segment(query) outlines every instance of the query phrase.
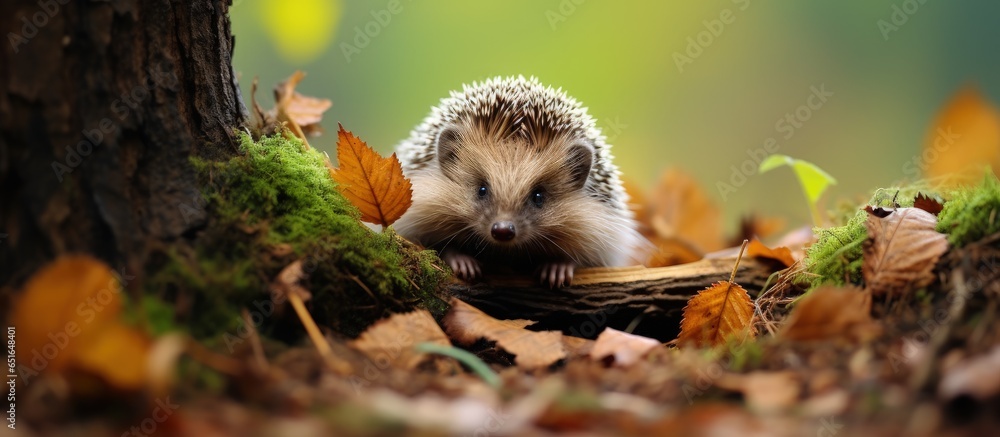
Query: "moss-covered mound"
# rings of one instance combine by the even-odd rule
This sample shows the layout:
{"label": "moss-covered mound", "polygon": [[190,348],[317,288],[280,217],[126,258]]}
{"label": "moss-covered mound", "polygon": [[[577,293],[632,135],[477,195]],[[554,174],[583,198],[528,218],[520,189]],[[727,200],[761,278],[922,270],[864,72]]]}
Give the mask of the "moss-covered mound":
{"label": "moss-covered mound", "polygon": [[256,141],[240,133],[238,156],[224,162],[193,161],[203,185],[204,209],[209,217],[208,225],[196,235],[194,249],[165,249],[157,271],[148,282],[147,290],[162,299],[176,302],[177,316],[196,337],[211,338],[233,333],[242,327],[241,308],[247,308],[263,332],[274,325],[282,305],[272,306],[268,285],[281,269],[296,260],[303,259],[307,287],[312,293],[311,310],[319,323],[349,335],[357,334],[371,322],[390,312],[424,306],[436,312],[444,307],[435,295],[445,275],[434,252],[420,251],[389,230],[377,233],[359,222],[357,210],[336,190],[320,153],[308,149],[299,141],[273,135]]}
{"label": "moss-covered mound", "polygon": [[[804,263],[806,273],[803,278],[813,287],[827,283],[841,285],[848,283],[862,284],[861,270],[863,263],[863,244],[867,237],[865,225],[867,213],[860,209],[842,226],[814,230],[819,240],[809,248]],[[943,209],[939,214],[938,232],[948,234],[951,247],[960,247],[1000,231],[1000,183],[995,175],[990,174],[979,185],[963,187],[945,192]],[[910,187],[902,189],[878,189],[868,203],[875,206],[893,206],[893,202],[902,207],[911,207],[918,188]]]}

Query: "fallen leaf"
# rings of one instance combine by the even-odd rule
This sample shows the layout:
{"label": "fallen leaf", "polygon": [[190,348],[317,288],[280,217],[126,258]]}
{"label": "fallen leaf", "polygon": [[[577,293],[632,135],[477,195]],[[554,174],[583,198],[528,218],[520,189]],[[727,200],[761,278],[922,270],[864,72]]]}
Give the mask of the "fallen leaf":
{"label": "fallen leaf", "polygon": [[313,136],[321,132],[320,124],[324,112],[332,106],[332,102],[328,99],[321,99],[302,95],[294,90],[306,75],[301,71],[295,71],[290,77],[276,86],[274,91],[275,99],[274,117],[280,122],[287,122],[290,130],[303,140],[308,136]]}
{"label": "fallen leaf", "polygon": [[370,327],[355,340],[350,343],[351,347],[362,352],[374,362],[408,370],[416,368],[429,355],[417,352],[413,347],[419,343],[428,342],[451,347],[449,340],[428,311],[424,310],[419,310],[407,313],[398,313],[378,322]]}
{"label": "fallen leaf", "polygon": [[394,153],[388,158],[383,158],[366,144],[350,132],[339,126],[337,149],[339,168],[331,171],[331,175],[338,185],[338,189],[361,211],[363,221],[388,226],[397,220],[411,206],[412,186],[403,174],[400,162]]}
{"label": "fallen leaf", "polygon": [[862,272],[867,288],[875,295],[890,293],[901,294],[913,289],[929,285],[935,278],[932,271],[938,259],[949,248],[945,235],[935,231],[937,220],[935,216],[925,210],[914,208],[899,208],[891,211],[881,219],[870,205],[866,210],[870,214],[866,222],[868,237],[864,245],[864,262]]}
{"label": "fallen leaf", "polygon": [[801,392],[801,384],[798,376],[792,372],[784,371],[772,372],[756,371],[744,375],[736,374],[725,374],[715,383],[721,388],[742,393],[747,406],[752,410],[762,413],[772,413],[788,409],[798,403],[798,399]]}
{"label": "fallen leaf", "polygon": [[606,328],[598,337],[590,353],[592,359],[601,360],[611,355],[616,365],[624,367],[632,365],[653,349],[662,346],[660,342],[650,338],[627,333],[610,328]]}
{"label": "fallen leaf", "polygon": [[26,383],[37,373],[64,374],[75,370],[99,377],[113,387],[124,390],[137,390],[145,384],[148,372],[147,366],[150,343],[145,335],[126,325],[120,319],[122,305],[120,284],[110,268],[99,260],[83,255],[72,255],[58,258],[38,271],[29,279],[13,307],[11,322],[17,329],[19,352],[32,359],[24,361],[19,372]]}
{"label": "fallen leaf", "polygon": [[788,267],[795,263],[795,259],[793,257],[790,249],[786,247],[782,247],[770,248],[766,246],[758,240],[756,239],[750,241],[747,250],[747,256],[768,259],[778,261],[786,267]]}
{"label": "fallen leaf", "polygon": [[720,281],[703,290],[689,299],[684,309],[680,332],[676,343],[681,346],[711,347],[723,344],[732,336],[740,340],[756,335],[752,325],[753,305],[747,292],[738,284],[727,281]]}
{"label": "fallen leaf", "polygon": [[996,372],[1000,365],[1000,344],[994,347],[988,354],[966,359],[954,365],[946,371],[942,377],[938,387],[938,394],[945,399],[952,399],[961,395],[967,395],[981,401],[995,397],[1000,391],[1000,372]]}
{"label": "fallen leaf", "polygon": [[498,320],[457,299],[451,299],[451,308],[442,321],[449,337],[460,344],[469,345],[483,338],[496,342],[497,346],[514,355],[517,366],[526,369],[547,367],[566,357],[566,352],[562,344],[562,333],[557,331],[547,331],[539,332],[526,330],[525,327],[535,322],[528,320]]}
{"label": "fallen leaf", "polygon": [[819,341],[839,339],[845,339],[849,341],[866,341],[872,339],[880,332],[880,328],[871,316],[871,294],[858,288],[825,286],[809,292],[796,303],[787,321],[777,336],[794,341]]}
{"label": "fallen leaf", "polygon": [[925,211],[936,216],[943,210],[943,205],[935,199],[920,193],[918,193],[914,200],[914,207]]}
{"label": "fallen leaf", "polygon": [[923,169],[925,178],[938,179],[952,186],[975,183],[982,179],[985,167],[991,167],[994,173],[1000,175],[1000,112],[991,104],[985,100],[977,88],[970,86],[959,91],[938,115],[927,135],[922,153],[912,159],[917,167]]}
{"label": "fallen leaf", "polygon": [[657,248],[647,265],[651,267],[659,267],[697,261],[706,253],[724,248],[720,210],[709,198],[694,178],[676,168],[669,168],[664,172],[649,199],[646,210],[650,218],[650,226],[653,232],[649,239]]}

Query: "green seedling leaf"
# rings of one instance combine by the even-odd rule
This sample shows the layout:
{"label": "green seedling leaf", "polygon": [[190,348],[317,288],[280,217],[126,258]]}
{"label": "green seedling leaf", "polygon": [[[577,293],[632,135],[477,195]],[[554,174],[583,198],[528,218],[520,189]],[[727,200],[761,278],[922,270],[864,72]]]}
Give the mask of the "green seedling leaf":
{"label": "green seedling leaf", "polygon": [[761,162],[758,172],[761,174],[782,166],[788,166],[793,169],[805,194],[808,201],[815,226],[821,226],[818,213],[817,202],[827,188],[831,185],[836,185],[836,179],[814,164],[807,161],[792,158],[786,155],[773,154]]}

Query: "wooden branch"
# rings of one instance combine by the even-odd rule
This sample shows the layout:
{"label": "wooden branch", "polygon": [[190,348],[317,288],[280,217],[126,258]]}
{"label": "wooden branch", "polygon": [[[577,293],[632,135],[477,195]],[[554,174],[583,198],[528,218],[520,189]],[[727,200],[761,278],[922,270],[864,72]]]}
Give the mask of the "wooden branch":
{"label": "wooden branch", "polygon": [[[575,276],[572,286],[553,290],[541,286],[535,277],[486,277],[483,281],[474,284],[456,283],[448,287],[451,294],[495,317],[505,319],[527,319],[539,322],[535,327],[541,329],[560,329],[570,334],[587,337],[592,336],[583,330],[584,323],[590,321],[599,329],[603,325],[623,329],[641,314],[644,331],[655,331],[655,338],[672,337],[679,325],[681,312],[689,297],[713,283],[729,279],[736,258],[708,259],[682,265],[659,268],[630,267],[580,269]],[[774,269],[769,264],[744,257],[737,272],[735,281],[752,293],[759,292]]]}

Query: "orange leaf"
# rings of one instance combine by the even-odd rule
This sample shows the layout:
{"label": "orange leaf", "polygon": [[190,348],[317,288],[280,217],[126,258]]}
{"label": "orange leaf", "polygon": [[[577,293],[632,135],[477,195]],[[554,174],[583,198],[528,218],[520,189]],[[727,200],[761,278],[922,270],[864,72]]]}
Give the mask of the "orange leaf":
{"label": "orange leaf", "polygon": [[646,209],[654,235],[649,239],[659,248],[648,264],[651,268],[695,261],[701,258],[704,253],[722,249],[724,245],[721,222],[721,213],[694,178],[676,168],[669,168],[662,175],[659,183],[652,193]]}
{"label": "orange leaf", "polygon": [[121,322],[119,318],[122,309],[121,286],[109,267],[102,262],[89,256],[72,255],[60,257],[42,268],[29,279],[14,306],[11,316],[12,325],[17,327],[19,352],[32,360],[25,359],[18,371],[25,382],[39,373],[64,374],[79,371],[101,378],[114,387],[125,390],[141,388],[147,378],[150,344],[146,336]]}
{"label": "orange leaf", "polygon": [[397,220],[411,206],[412,186],[403,174],[400,162],[394,153],[388,158],[382,157],[361,140],[339,125],[337,149],[339,168],[331,170],[331,175],[338,184],[338,188],[350,202],[358,208],[362,215],[362,221],[388,226]]}
{"label": "orange leaf", "polygon": [[937,218],[932,214],[919,208],[901,208],[890,211],[874,209],[870,206],[865,209],[870,213],[865,224],[868,230],[868,238],[864,245],[864,262],[862,272],[867,287],[874,294],[894,293],[899,294],[928,285],[934,280],[933,269],[938,259],[949,248],[946,236],[936,231]]}
{"label": "orange leaf", "polygon": [[940,178],[952,185],[975,183],[982,179],[985,166],[991,167],[994,173],[1000,175],[1000,114],[996,108],[984,99],[978,89],[970,86],[958,92],[938,116],[934,123],[933,129],[928,133],[923,152],[920,156],[915,157],[913,162],[924,171],[925,177],[935,179]]}
{"label": "orange leaf", "polygon": [[792,265],[795,261],[789,248],[783,247],[770,248],[766,246],[757,239],[753,239],[749,244],[747,250],[747,255],[753,257],[769,259],[777,261],[788,267]]}
{"label": "orange leaf", "polygon": [[855,341],[865,341],[877,335],[881,329],[871,317],[871,293],[855,288],[842,288],[827,286],[809,292],[796,304],[779,336],[788,340],[810,341],[836,339],[840,338]]}
{"label": "orange leaf", "polygon": [[689,345],[697,347],[709,347],[723,344],[732,336],[741,340],[748,336],[753,337],[755,332],[752,326],[753,305],[747,292],[738,284],[727,281],[720,281],[701,291],[696,295],[691,297],[684,309],[680,332],[677,339],[678,345]]}

